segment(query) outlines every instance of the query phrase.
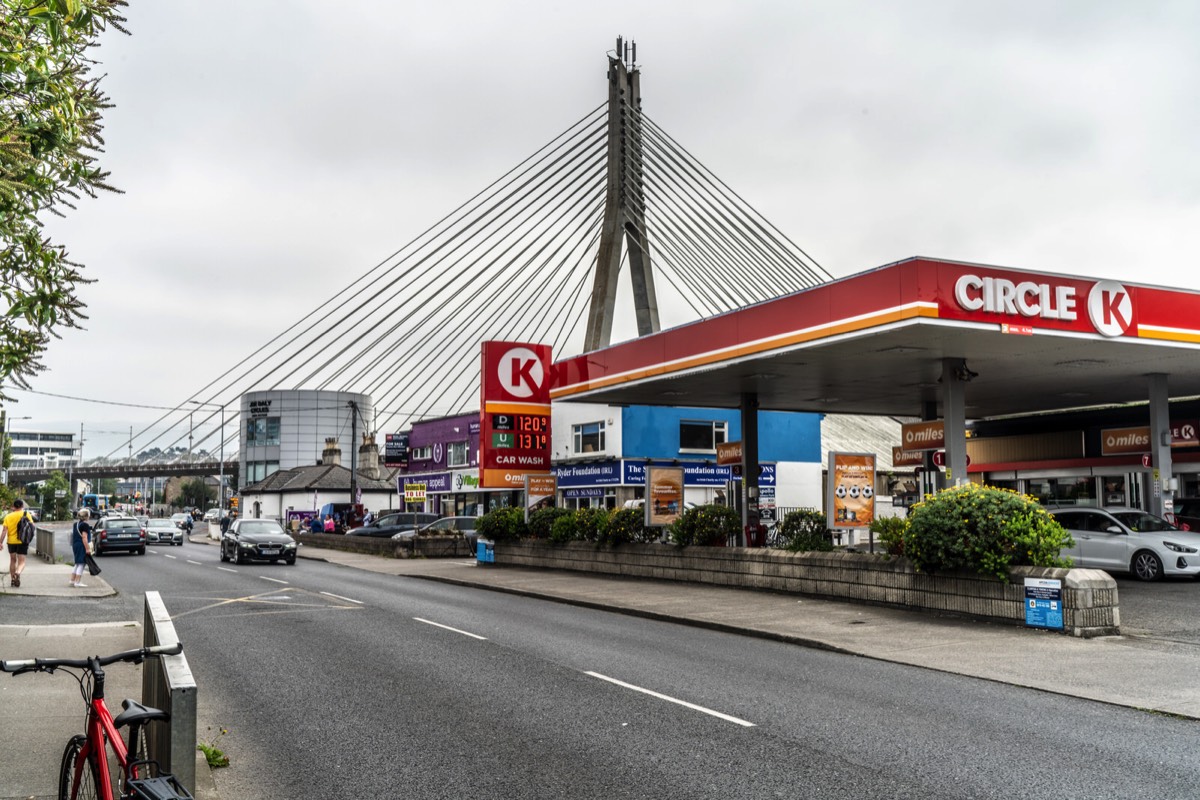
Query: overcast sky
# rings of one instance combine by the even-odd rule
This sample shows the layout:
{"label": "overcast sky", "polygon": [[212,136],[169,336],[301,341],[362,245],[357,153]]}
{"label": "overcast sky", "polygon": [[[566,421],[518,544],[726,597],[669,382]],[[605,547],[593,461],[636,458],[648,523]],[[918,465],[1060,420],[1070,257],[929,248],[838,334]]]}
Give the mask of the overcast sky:
{"label": "overcast sky", "polygon": [[[109,33],[97,54],[114,107],[106,115],[104,164],[125,194],[89,201],[49,229],[97,283],[81,288],[91,318],[86,329],[55,342],[35,390],[122,403],[174,406],[307,310],[391,253],[606,99],[606,57],[619,33],[637,41],[645,113],[838,278],[914,255],[1200,289],[1195,259],[1200,246],[1200,161],[1194,151],[1200,123],[1200,5],[1193,2],[727,2],[680,1],[387,3],[369,0],[131,0],[127,15],[132,37]],[[156,412],[14,392],[14,429],[85,430],[85,457],[108,453],[156,416]]]}

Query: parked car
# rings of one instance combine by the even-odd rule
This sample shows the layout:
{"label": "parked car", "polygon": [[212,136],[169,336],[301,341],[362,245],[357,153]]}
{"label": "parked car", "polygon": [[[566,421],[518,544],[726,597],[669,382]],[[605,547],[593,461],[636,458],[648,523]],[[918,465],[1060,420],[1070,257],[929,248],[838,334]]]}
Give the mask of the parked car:
{"label": "parked car", "polygon": [[214,507],[207,510],[203,516],[203,521],[208,522],[218,521],[221,515],[220,509]]}
{"label": "parked car", "polygon": [[[477,540],[476,525],[478,518],[473,516],[454,516],[441,518],[416,530],[416,536],[447,535],[459,534],[467,538],[470,547],[473,551]],[[397,534],[394,538],[404,538],[404,534]]]}
{"label": "parked car", "polygon": [[1180,528],[1200,532],[1200,498],[1180,498],[1174,500],[1174,510],[1176,525]]}
{"label": "parked car", "polygon": [[1095,508],[1088,507],[1050,507],[1049,512],[1075,539],[1075,547],[1060,554],[1072,558],[1075,566],[1100,569],[1111,572],[1128,572],[1139,580],[1152,581],[1165,576],[1200,576],[1200,533],[1180,530],[1163,519],[1138,509],[1123,507]]}
{"label": "parked car", "polygon": [[94,541],[95,545],[95,553],[99,555],[120,550],[130,550],[144,556],[146,549],[147,532],[136,519],[129,517],[106,516],[95,525]]}
{"label": "parked car", "polygon": [[184,539],[183,530],[169,519],[165,518],[151,518],[144,526],[146,534],[146,540],[149,545],[159,543],[182,546]]}
{"label": "parked car", "polygon": [[438,519],[437,513],[398,511],[385,514],[370,524],[349,530],[346,535],[355,536],[364,536],[384,538],[393,538],[401,532],[411,532]]}
{"label": "parked car", "polygon": [[252,560],[262,560],[274,562],[282,560],[290,565],[294,565],[297,557],[297,544],[277,521],[264,519],[236,519],[222,536],[220,550],[220,561],[233,561],[239,564]]}

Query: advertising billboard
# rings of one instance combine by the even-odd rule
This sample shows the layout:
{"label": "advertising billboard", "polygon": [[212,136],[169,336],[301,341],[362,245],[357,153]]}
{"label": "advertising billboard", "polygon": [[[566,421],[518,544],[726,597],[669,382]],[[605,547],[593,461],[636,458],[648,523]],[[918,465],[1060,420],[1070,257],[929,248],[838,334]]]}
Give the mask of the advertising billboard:
{"label": "advertising billboard", "polygon": [[409,432],[385,435],[384,466],[408,468],[409,440]]}
{"label": "advertising billboard", "polygon": [[556,479],[553,474],[526,474],[524,478],[525,484],[525,521],[528,522],[530,514],[539,508],[553,506],[557,488]]}
{"label": "advertising billboard", "polygon": [[482,344],[482,387],[480,433],[480,485],[484,488],[524,488],[526,474],[543,474],[549,472],[551,449],[549,385],[550,387],[551,349],[548,345],[490,341]]}
{"label": "advertising billboard", "polygon": [[874,492],[876,459],[874,454],[862,453],[840,453],[830,452],[828,466],[828,494],[827,498],[828,526],[833,529],[866,528],[874,520],[875,504]]}
{"label": "advertising billboard", "polygon": [[648,466],[645,471],[646,479],[645,524],[649,527],[660,527],[669,525],[675,522],[683,512],[684,470],[679,467]]}

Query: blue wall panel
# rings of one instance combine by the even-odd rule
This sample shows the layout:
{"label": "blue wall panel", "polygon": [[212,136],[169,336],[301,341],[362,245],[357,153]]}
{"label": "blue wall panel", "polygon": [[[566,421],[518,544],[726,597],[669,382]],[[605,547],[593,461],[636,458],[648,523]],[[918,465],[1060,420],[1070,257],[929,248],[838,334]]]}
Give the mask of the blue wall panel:
{"label": "blue wall panel", "polygon": [[[640,406],[630,406],[622,409],[624,457],[643,458],[704,460],[713,458],[712,454],[679,453],[679,427],[682,420],[723,421],[728,422],[728,441],[741,439],[740,412],[730,409],[710,409]],[[821,458],[820,415],[808,413],[764,411],[759,416],[760,461],[777,461],[819,462]]]}

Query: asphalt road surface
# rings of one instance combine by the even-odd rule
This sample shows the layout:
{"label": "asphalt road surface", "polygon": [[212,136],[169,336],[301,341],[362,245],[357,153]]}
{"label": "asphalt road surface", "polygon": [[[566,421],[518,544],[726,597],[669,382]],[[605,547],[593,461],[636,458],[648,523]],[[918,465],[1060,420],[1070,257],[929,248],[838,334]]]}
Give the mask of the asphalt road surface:
{"label": "asphalt road surface", "polygon": [[358,571],[325,563],[229,565],[220,563],[216,546],[154,547],[146,556],[108,556],[100,562],[119,597],[66,609],[49,603],[32,614],[139,620],[143,590],[159,590],[172,614],[200,688],[200,733],[230,755],[232,766],[215,774],[224,798],[410,797],[415,798],[1024,798],[1195,798],[1200,779],[1198,723],[913,668],[507,595]]}

